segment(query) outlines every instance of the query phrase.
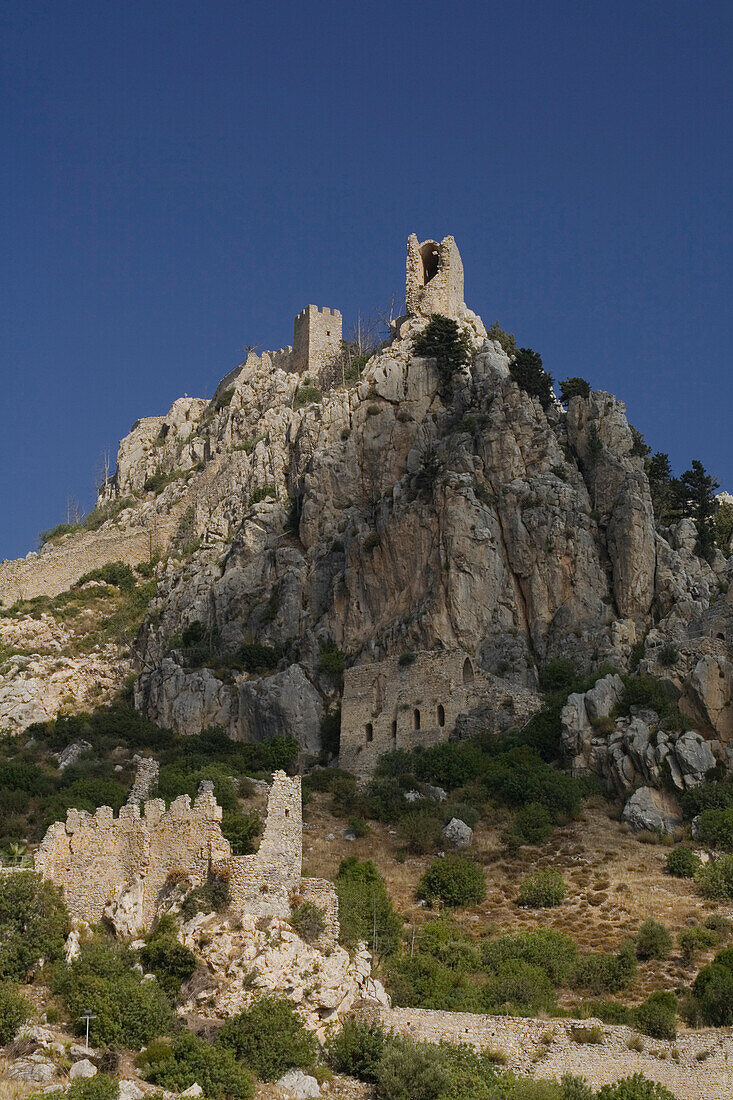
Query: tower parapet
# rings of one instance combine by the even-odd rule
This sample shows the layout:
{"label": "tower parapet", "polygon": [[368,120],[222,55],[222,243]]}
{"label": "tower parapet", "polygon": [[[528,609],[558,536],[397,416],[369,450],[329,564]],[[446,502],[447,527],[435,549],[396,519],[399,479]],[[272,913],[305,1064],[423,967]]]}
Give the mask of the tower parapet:
{"label": "tower parapet", "polygon": [[320,308],[311,303],[297,315],[294,321],[294,338],[290,369],[301,374],[309,372],[317,375],[323,367],[330,365],[340,354],[342,339],[342,316],[339,310],[326,307]]}

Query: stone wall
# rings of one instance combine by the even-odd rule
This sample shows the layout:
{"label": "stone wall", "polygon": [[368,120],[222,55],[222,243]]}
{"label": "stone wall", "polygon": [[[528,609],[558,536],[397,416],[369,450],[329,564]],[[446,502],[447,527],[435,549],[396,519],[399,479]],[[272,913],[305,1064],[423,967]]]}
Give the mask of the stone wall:
{"label": "stone wall", "polygon": [[342,337],[342,316],[339,310],[326,308],[320,309],[314,305],[308,305],[294,319],[294,338],[290,369],[299,373],[311,372],[316,375],[340,354]]}
{"label": "stone wall", "polygon": [[457,731],[473,732],[471,714],[480,714],[484,726],[499,728],[504,725],[520,723],[539,706],[535,693],[514,687],[499,679],[482,673],[468,654],[461,650],[419,652],[409,659],[393,657],[377,663],[356,666],[345,671],[341,719],[340,765],[362,777],[372,773],[380,754],[397,749],[409,750],[436,744],[456,736]]}
{"label": "stone wall", "polygon": [[154,799],[144,803],[142,813],[137,803],[130,803],[122,808],[116,819],[110,807],[99,807],[93,815],[82,811],[68,810],[66,822],[56,822],[48,830],[35,857],[35,868],[61,888],[71,916],[93,923],[102,920],[106,907],[118,904],[126,897],[134,910],[132,926],[138,929],[148,928],[154,917],[169,875],[188,878],[194,886],[203,884],[212,866],[230,858],[230,847],[220,831],[222,811],[209,791],[198,795],[193,805],[188,795],[178,797],[167,811],[163,799]]}
{"label": "stone wall", "polygon": [[409,316],[429,317],[435,312],[458,320],[465,313],[464,294],[464,271],[459,251],[453,237],[447,237],[440,243],[431,240],[419,242],[414,233],[408,239],[406,270],[406,309]]}
{"label": "stone wall", "polygon": [[29,599],[41,595],[54,596],[69,589],[82,575],[112,562],[121,561],[132,566],[148,560],[167,545],[174,532],[178,522],[177,518],[169,522],[157,522],[154,528],[141,527],[111,532],[84,532],[66,537],[58,544],[48,544],[37,554],[29,554],[26,558],[3,561],[0,565],[0,604],[9,606],[21,599]]}
{"label": "stone wall", "polygon": [[[378,1016],[385,1028],[419,1041],[466,1043],[478,1049],[489,1048],[506,1056],[506,1068],[537,1077],[558,1079],[565,1073],[583,1075],[594,1089],[639,1072],[667,1087],[680,1100],[728,1100],[733,1094],[733,1029],[729,1028],[680,1033],[675,1041],[670,1042],[642,1037],[642,1050],[629,1049],[628,1041],[638,1036],[630,1027],[605,1025],[596,1020],[534,1019],[445,1012],[411,1008],[384,1008],[367,1012],[367,1016]],[[583,1032],[596,1027],[601,1035],[601,1042],[582,1042]]]}
{"label": "stone wall", "polygon": [[276,771],[268,800],[268,814],[260,848],[254,855],[232,856],[230,846],[221,831],[222,812],[211,791],[203,786],[192,806],[188,795],[178,797],[166,812],[164,800],[152,799],[140,805],[131,799],[115,819],[110,807],[101,807],[93,814],[69,809],[66,821],[53,824],[48,830],[34,859],[37,870],[61,887],[70,915],[93,924],[106,916],[114,918],[116,925],[132,934],[150,927],[169,882],[187,880],[193,888],[204,883],[212,870],[228,878],[233,909],[250,915],[289,918],[292,905],[308,899],[324,911],[325,930],[321,940],[325,946],[338,940],[338,906],[333,882],[302,878],[302,821],[301,780]]}

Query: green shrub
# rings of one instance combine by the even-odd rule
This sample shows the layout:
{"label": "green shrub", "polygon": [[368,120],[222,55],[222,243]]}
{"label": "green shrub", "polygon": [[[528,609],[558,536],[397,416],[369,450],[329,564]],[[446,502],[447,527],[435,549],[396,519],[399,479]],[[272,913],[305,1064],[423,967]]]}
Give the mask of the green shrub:
{"label": "green shrub", "polygon": [[310,901],[306,901],[293,908],[290,918],[290,923],[304,940],[309,943],[315,942],[323,933],[325,929],[324,911]]}
{"label": "green shrub", "polygon": [[702,865],[699,855],[691,847],[680,845],[672,850],[667,857],[666,864],[666,872],[674,877],[687,878],[693,878]]}
{"label": "green shrub", "polygon": [[716,955],[712,963],[701,969],[694,982],[693,991],[704,1023],[710,1026],[721,1027],[733,1025],[733,949],[727,948]]}
{"label": "green shrub", "polygon": [[145,969],[155,975],[161,988],[173,999],[179,994],[182,984],[192,976],[196,968],[197,962],[196,955],[187,947],[178,941],[176,923],[173,917],[166,915],[159,920],[156,926],[146,937],[145,946],[140,953],[141,961]]}
{"label": "green shrub", "polygon": [[301,385],[296,392],[293,404],[294,408],[299,409],[304,407],[309,404],[322,402],[322,391],[317,387],[309,385]]}
{"label": "green shrub", "polygon": [[83,529],[83,524],[79,523],[59,523],[52,528],[44,530],[39,533],[39,545],[42,547],[48,542],[67,534],[73,534]]}
{"label": "green shrub", "polygon": [[320,652],[320,659],[319,666],[321,671],[330,675],[341,675],[345,667],[345,656],[336,644],[336,642],[329,642],[321,643]]}
{"label": "green shrub", "polygon": [[673,993],[657,991],[650,995],[644,1003],[636,1007],[633,1011],[633,1018],[635,1027],[644,1034],[654,1038],[665,1040],[674,1040],[676,1036],[676,999]]}
{"label": "green shrub", "polygon": [[720,939],[719,935],[714,929],[701,926],[694,926],[680,931],[677,938],[684,961],[689,964],[698,953],[717,945]]}
{"label": "green shrub", "polygon": [[574,662],[568,658],[557,658],[544,665],[540,671],[540,687],[545,692],[562,692],[566,695],[572,690],[578,679],[578,674]]}
{"label": "green shrub", "polygon": [[340,940],[348,947],[353,948],[361,941],[366,942],[370,950],[379,955],[390,955],[398,948],[402,926],[402,921],[394,909],[383,879],[371,861],[360,862],[355,856],[341,861],[335,883],[339,906]]}
{"label": "green shrub", "polygon": [[95,1015],[91,1030],[96,1044],[115,1044],[138,1049],[155,1036],[165,1032],[172,1026],[173,1018],[169,1001],[157,982],[143,982],[142,977],[134,968],[137,959],[135,955],[106,936],[100,935],[81,945],[80,955],[70,965],[59,967],[52,989],[63,997],[77,1035],[84,1032],[82,1013],[89,1011]]}
{"label": "green shrub", "polygon": [[195,1083],[199,1084],[208,1100],[249,1100],[254,1094],[254,1084],[248,1070],[237,1063],[233,1054],[226,1046],[214,1045],[186,1031],[177,1034],[171,1041],[159,1040],[151,1044],[137,1059],[137,1065],[142,1077],[163,1089],[181,1093]]}
{"label": "green shrub", "polygon": [[668,929],[662,924],[653,919],[649,918],[640,926],[636,939],[636,954],[639,959],[663,959],[669,956],[673,944],[672,937]]}
{"label": "green shrub", "polygon": [[474,942],[456,923],[450,916],[442,915],[428,921],[418,929],[416,939],[416,946],[420,952],[437,959],[453,970],[466,973],[472,973],[480,970],[482,963],[480,950]]}
{"label": "green shrub", "polygon": [[77,588],[90,581],[99,581],[116,587],[122,591],[131,591],[135,586],[135,579],[133,571],[130,566],[119,561],[106,564],[100,568],[95,569],[82,575],[73,587]]}
{"label": "green shrub", "polygon": [[716,932],[722,941],[727,939],[733,931],[733,921],[719,913],[713,913],[706,918],[703,926]]}
{"label": "green shrub", "polygon": [[192,890],[184,899],[180,908],[181,917],[185,921],[189,921],[199,912],[206,913],[214,911],[221,912],[227,908],[231,901],[230,887],[227,879],[219,875],[212,874],[205,884]]}
{"label": "green shrub", "polygon": [[733,806],[725,809],[719,808],[704,810],[696,820],[696,838],[708,847],[729,852],[733,851]]}
{"label": "green shrub", "polygon": [[495,321],[488,330],[487,335],[489,339],[498,342],[506,354],[510,357],[516,354],[516,341],[514,335],[506,332],[501,328],[498,321]]}
{"label": "green shrub", "polygon": [[631,1011],[624,1005],[617,1001],[607,1000],[589,1001],[583,1003],[578,1013],[582,1018],[595,1017],[609,1024],[628,1024],[632,1023]]}
{"label": "green shrub", "polygon": [[417,887],[417,896],[433,902],[437,900],[450,907],[462,907],[480,903],[486,895],[486,884],[484,872],[477,864],[462,855],[450,855],[440,859],[435,860],[423,875]]}
{"label": "green shrub", "polygon": [[552,818],[548,810],[543,806],[537,803],[529,803],[516,813],[510,825],[502,835],[503,842],[512,849],[525,845],[537,846],[543,844],[553,832]]}
{"label": "green shrub", "polygon": [[556,1086],[550,1094],[545,1083],[540,1084],[523,1080],[519,1091],[514,1091],[515,1078],[498,1075],[491,1051],[477,1052],[467,1045],[418,1043],[404,1037],[392,1036],[386,1043],[377,1070],[378,1093],[382,1100],[484,1100],[555,1100],[562,1100]]}
{"label": "green shrub", "polygon": [[410,953],[404,952],[390,960],[386,972],[387,985],[394,1005],[424,1008],[442,1011],[481,1012],[483,1007],[481,991],[474,975],[419,950]]}
{"label": "green shrub", "polygon": [[587,989],[595,995],[617,992],[628,987],[634,977],[637,966],[635,948],[633,941],[625,941],[617,954],[590,954],[582,956],[578,963],[573,981],[574,986]]}
{"label": "green shrub", "polygon": [[119,1083],[116,1078],[106,1073],[98,1073],[95,1077],[87,1079],[81,1079],[71,1082],[65,1091],[57,1090],[42,1094],[48,1100],[118,1100],[119,1092]]}
{"label": "green shrub", "polygon": [[69,929],[69,917],[59,890],[51,884],[43,881],[40,875],[31,871],[23,871],[0,877],[0,979],[24,980],[42,958],[50,963],[62,957],[65,937]]}
{"label": "green shrub", "polygon": [[435,850],[441,838],[441,819],[437,816],[440,812],[440,807],[433,805],[429,805],[422,808],[412,810],[400,818],[398,826],[398,831],[408,851],[414,855],[425,855]]}
{"label": "green shrub", "polygon": [[651,708],[659,715],[662,728],[682,731],[686,727],[678,707],[674,690],[666,681],[647,676],[632,675],[623,677],[624,683],[624,692],[618,706],[619,715],[629,715],[631,706],[639,706]]}
{"label": "green shrub", "polygon": [[560,399],[563,404],[567,405],[572,398],[576,396],[587,398],[590,396],[590,386],[588,382],[582,378],[578,377],[571,377],[560,382]]}
{"label": "green shrub", "polygon": [[700,887],[705,896],[714,900],[725,901],[733,899],[733,853],[710,862],[699,869],[695,875],[695,881]]}
{"label": "green shrub", "polygon": [[370,829],[368,824],[363,817],[351,817],[348,821],[348,828],[357,839],[363,838],[369,834]]}
{"label": "green shrub", "polygon": [[315,1060],[317,1049],[317,1041],[314,1035],[305,1028],[294,1006],[290,1001],[266,995],[258,1000],[247,1010],[226,1022],[218,1032],[216,1041],[219,1046],[229,1049],[263,1081],[276,1080],[291,1067],[310,1067]]}
{"label": "green shrub", "polygon": [[733,807],[733,777],[729,777],[723,780],[711,780],[705,781],[683,793],[680,800],[683,812],[687,819],[691,819],[709,809],[725,809]]}
{"label": "green shrub", "polygon": [[387,1041],[387,1034],[379,1023],[347,1018],[340,1031],[331,1036],[326,1045],[326,1056],[328,1064],[335,1072],[351,1076],[370,1083],[377,1080],[378,1065]]}
{"label": "green shrub", "polygon": [[521,960],[510,960],[499,965],[489,977],[483,989],[485,1011],[493,1013],[508,1011],[513,1014],[524,1013],[533,1015],[541,1011],[551,1013],[556,1007],[555,991],[552,983],[544,970]]}
{"label": "green shrub", "polygon": [[543,369],[541,355],[528,348],[522,348],[517,351],[515,358],[510,364],[510,374],[514,381],[526,392],[531,396],[538,398],[543,409],[547,410],[551,405],[553,398],[552,384],[553,380],[552,375]]}
{"label": "green shrub", "polygon": [[0,984],[0,1046],[7,1044],[12,1040],[20,1027],[29,1019],[31,1012],[31,1005],[18,992],[15,986],[8,982]]}
{"label": "green shrub", "polygon": [[440,381],[441,396],[448,402],[452,399],[454,374],[469,362],[470,354],[470,345],[467,333],[461,331],[456,321],[439,314],[433,314],[424,330],[414,338],[413,349],[415,356],[435,359]]}
{"label": "green shrub", "polygon": [[537,871],[525,879],[520,886],[517,904],[523,907],[535,908],[555,907],[561,905],[567,893],[567,888],[559,872],[551,869]]}
{"label": "green shrub", "polygon": [[552,929],[542,928],[527,932],[521,932],[514,935],[504,935],[485,941],[482,946],[483,965],[490,970],[494,970],[509,960],[521,960],[543,970],[555,985],[563,985],[568,983],[574,974],[579,961],[579,950],[576,943],[570,937],[559,931]]}
{"label": "green shrub", "polygon": [[649,1080],[640,1073],[634,1075],[603,1086],[597,1093],[597,1100],[676,1100],[674,1094],[660,1084]]}

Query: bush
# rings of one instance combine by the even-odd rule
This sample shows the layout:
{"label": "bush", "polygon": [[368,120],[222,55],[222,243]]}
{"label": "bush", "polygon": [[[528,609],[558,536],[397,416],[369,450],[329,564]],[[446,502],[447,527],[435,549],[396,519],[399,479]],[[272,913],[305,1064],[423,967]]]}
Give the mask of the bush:
{"label": "bush", "polygon": [[461,951],[455,960],[442,954],[437,957],[423,950],[414,950],[409,954],[405,952],[390,961],[387,972],[388,985],[394,1005],[425,1008],[446,1011],[481,1012],[483,1007],[480,987],[477,981],[481,974],[475,974]]}
{"label": "bush", "polygon": [[635,947],[632,941],[626,941],[616,955],[606,954],[590,954],[580,957],[573,982],[575,986],[587,989],[595,995],[617,992],[629,986],[637,968]]}
{"label": "bush", "polygon": [[672,850],[669,854],[666,861],[666,872],[674,877],[687,878],[693,878],[702,865],[699,855],[691,847],[680,845]]}
{"label": "bush", "polygon": [[73,587],[77,588],[90,581],[100,581],[116,587],[122,591],[129,591],[135,587],[135,579],[133,571],[130,566],[122,562],[111,562],[99,568],[83,574],[78,580]]}
{"label": "bush", "polygon": [[71,1082],[65,1091],[57,1090],[43,1094],[48,1100],[118,1100],[119,1094],[119,1083],[116,1078],[105,1073],[98,1073],[95,1077],[87,1079],[81,1079]]}
{"label": "bush", "polygon": [[423,808],[412,810],[400,818],[398,828],[399,833],[409,852],[414,855],[425,855],[434,850],[441,839],[441,821],[437,815],[441,812],[439,806],[429,805]]}
{"label": "bush", "polygon": [[693,992],[704,1023],[710,1026],[721,1027],[733,1025],[733,949],[728,948],[716,955],[712,963],[700,970],[693,985]]}
{"label": "bush", "polygon": [[10,983],[1,983],[0,988],[0,1046],[4,1045],[12,1040],[18,1030],[30,1017],[31,1006],[24,998],[20,996],[16,988]]}
{"label": "bush", "polygon": [[317,1041],[314,1035],[305,1028],[294,1006],[290,1001],[266,995],[258,1000],[247,1010],[226,1022],[219,1031],[216,1038],[217,1044],[232,1051],[237,1059],[245,1063],[263,1081],[275,1080],[292,1067],[310,1067],[315,1059],[317,1050]]}
{"label": "bush", "polygon": [[601,1087],[597,1094],[597,1100],[676,1100],[674,1094],[660,1084],[649,1080],[639,1073],[629,1077]]}
{"label": "bush", "polygon": [[360,862],[355,856],[342,861],[335,882],[339,906],[340,940],[348,947],[353,948],[360,942],[366,942],[370,950],[379,955],[391,955],[398,948],[403,923],[394,908],[383,880],[372,861]]}
{"label": "bush", "polygon": [[651,994],[646,1001],[633,1010],[633,1018],[635,1027],[644,1034],[654,1038],[665,1040],[674,1040],[676,1036],[676,999],[673,993],[657,991]]}
{"label": "bush", "polygon": [[257,643],[246,643],[240,647],[239,655],[241,666],[246,671],[254,673],[268,671],[276,668],[283,655],[281,648]]}
{"label": "bush", "polygon": [[324,911],[310,901],[305,901],[294,908],[291,913],[290,922],[302,939],[309,943],[315,942],[323,933],[325,929]]}
{"label": "bush", "polygon": [[708,847],[729,852],[733,851],[733,806],[725,809],[721,808],[704,810],[696,819],[696,838]]}
{"label": "bush", "polygon": [[367,1082],[377,1081],[378,1066],[387,1041],[387,1034],[378,1023],[351,1019],[346,1019],[341,1030],[332,1035],[327,1044],[326,1051],[327,1062],[335,1072],[351,1076]]}
{"label": "bush", "polygon": [[114,1044],[138,1049],[155,1036],[165,1032],[172,1026],[173,1016],[168,999],[157,982],[143,982],[142,977],[134,968],[137,959],[135,955],[106,936],[100,935],[82,944],[80,954],[72,963],[59,969],[52,988],[63,997],[77,1035],[84,1032],[84,1023],[79,1017],[88,1010],[96,1016],[91,1026],[96,1044]]}
{"label": "bush", "polygon": [[181,917],[185,921],[189,921],[199,912],[206,913],[214,911],[221,912],[227,908],[231,900],[230,888],[228,880],[218,875],[212,875],[204,885],[193,890],[184,898],[180,908]]}
{"label": "bush", "polygon": [[701,867],[695,874],[695,881],[700,887],[705,896],[712,899],[722,901],[733,899],[733,854],[724,856]]}
{"label": "bush", "polygon": [[567,695],[574,687],[578,678],[578,674],[574,662],[568,658],[558,658],[544,665],[540,671],[540,685],[543,692],[561,692]]}
{"label": "bush", "polygon": [[652,959],[663,959],[669,956],[673,944],[672,937],[668,929],[662,924],[650,918],[643,922],[639,929],[636,939],[636,953],[638,958],[643,960]]}
{"label": "bush", "polygon": [[224,1046],[214,1045],[184,1030],[175,1036],[172,1041],[158,1040],[148,1046],[147,1050],[138,1056],[137,1063],[141,1076],[163,1089],[181,1093],[195,1083],[199,1084],[208,1100],[249,1100],[254,1094],[254,1084],[248,1070],[238,1064],[232,1052]]}
{"label": "bush", "polygon": [[320,662],[319,666],[321,671],[330,675],[341,675],[345,667],[345,659],[344,655],[335,642],[327,642],[321,644],[320,650]]}
{"label": "bush", "polygon": [[590,397],[590,386],[587,381],[579,377],[571,377],[560,382],[560,399],[563,404],[567,405],[572,398],[578,396],[586,398]]}
{"label": "bush", "polygon": [[486,892],[486,884],[484,872],[477,864],[462,855],[449,855],[444,858],[435,860],[421,878],[417,888],[417,896],[432,902],[438,900],[449,907],[460,907],[478,904],[484,899]]}
{"label": "bush", "polygon": [[489,339],[498,342],[507,355],[511,358],[516,352],[516,343],[514,335],[506,332],[501,328],[498,321],[495,321],[488,330],[487,335]]}
{"label": "bush", "polygon": [[318,387],[307,385],[301,385],[296,392],[294,399],[293,407],[299,409],[304,407],[309,404],[322,402],[322,392]]}
{"label": "bush", "polygon": [[528,348],[520,348],[509,367],[511,376],[520,387],[531,396],[539,399],[543,409],[547,410],[553,401],[552,376],[543,369],[541,355]]}
{"label": "bush", "polygon": [[552,818],[548,810],[543,806],[537,803],[529,803],[516,813],[510,825],[502,835],[502,839],[509,848],[515,848],[525,845],[537,846],[543,844],[553,832]]}
{"label": "bush", "polygon": [[439,314],[433,314],[424,330],[416,336],[413,345],[413,351],[416,356],[435,359],[440,380],[441,395],[446,402],[452,399],[454,374],[469,362],[470,354],[470,346],[467,333],[461,332],[456,321]]}
{"label": "bush", "polygon": [[719,934],[713,929],[702,926],[694,926],[680,931],[678,935],[678,944],[685,962],[690,963],[699,952],[714,946],[719,942]]}
{"label": "bush", "polygon": [[485,941],[482,947],[483,965],[490,970],[494,970],[509,960],[522,960],[544,971],[554,985],[563,985],[568,983],[575,972],[580,954],[577,945],[570,937],[559,931],[552,929],[541,928],[528,932],[521,932],[514,935],[504,935]]}
{"label": "bush", "polygon": [[65,937],[69,928],[69,918],[59,890],[48,882],[44,882],[39,874],[29,871],[0,877],[0,979],[24,980],[42,957],[49,963],[59,959],[63,953]]}
{"label": "bush", "polygon": [[545,971],[529,963],[519,960],[512,960],[500,964],[495,972],[490,975],[483,989],[484,1011],[494,1013],[508,1011],[514,1014],[535,1014],[541,1011],[551,1013],[556,1007],[556,1000],[553,985]]}
{"label": "bush", "polygon": [[182,984],[192,976],[196,968],[197,962],[196,955],[187,947],[178,941],[175,918],[166,914],[159,920],[156,926],[147,936],[145,946],[140,953],[141,960],[145,969],[155,975],[160,986],[170,998],[174,999],[179,994]]}
{"label": "bush", "polygon": [[619,715],[629,715],[631,706],[639,706],[651,708],[659,715],[661,728],[681,731],[685,728],[683,719],[679,710],[673,688],[665,681],[646,676],[634,676],[624,676],[624,693],[618,707]]}
{"label": "bush", "polygon": [[523,907],[535,908],[555,907],[561,905],[567,893],[567,888],[559,872],[551,869],[537,871],[522,882],[517,900],[517,904]]}

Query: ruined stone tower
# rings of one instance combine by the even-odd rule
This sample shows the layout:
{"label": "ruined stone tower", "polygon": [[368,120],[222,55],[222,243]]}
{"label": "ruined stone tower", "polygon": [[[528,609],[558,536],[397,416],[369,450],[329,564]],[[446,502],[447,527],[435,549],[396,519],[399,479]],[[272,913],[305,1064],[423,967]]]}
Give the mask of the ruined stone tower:
{"label": "ruined stone tower", "polygon": [[463,265],[458,248],[452,235],[444,238],[440,244],[432,239],[420,243],[414,233],[408,239],[406,273],[406,315],[428,317],[435,312],[456,319],[461,318],[466,310],[464,302],[464,278]]}
{"label": "ruined stone tower", "polygon": [[342,338],[342,316],[339,310],[325,307],[321,309],[311,304],[301,311],[294,320],[294,335],[292,357],[290,369],[299,373],[313,372],[316,376],[322,368],[329,365],[340,354]]}

